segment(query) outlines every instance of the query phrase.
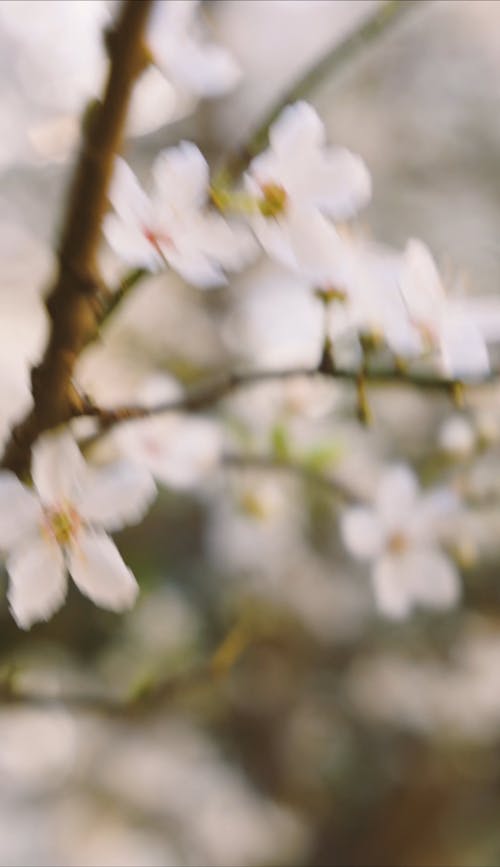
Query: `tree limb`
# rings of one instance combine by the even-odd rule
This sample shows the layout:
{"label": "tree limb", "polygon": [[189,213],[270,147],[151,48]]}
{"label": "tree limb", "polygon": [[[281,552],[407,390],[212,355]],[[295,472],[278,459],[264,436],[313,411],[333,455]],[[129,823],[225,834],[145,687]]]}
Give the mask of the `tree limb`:
{"label": "tree limb", "polygon": [[135,80],[147,62],[144,33],[153,0],[124,0],[115,28],[108,34],[107,45],[110,57],[110,67],[103,100],[91,103],[86,112],[83,123],[83,139],[69,195],[58,252],[58,273],[45,301],[50,323],[50,335],[42,362],[32,369],[33,408],[23,421],[14,428],[2,459],[2,466],[23,476],[29,469],[32,444],[42,432],[68,420],[71,416],[78,398],[72,383],[72,374],[79,354],[99,327],[101,286],[96,264],[96,258],[101,236],[101,223],[107,208],[107,195],[112,176],[114,157],[120,147],[130,98]]}

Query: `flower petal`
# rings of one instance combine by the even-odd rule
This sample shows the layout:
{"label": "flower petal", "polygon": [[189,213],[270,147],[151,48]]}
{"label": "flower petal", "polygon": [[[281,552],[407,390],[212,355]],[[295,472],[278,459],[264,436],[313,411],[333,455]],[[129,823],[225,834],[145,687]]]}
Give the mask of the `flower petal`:
{"label": "flower petal", "polygon": [[158,451],[150,457],[148,466],[158,480],[171,487],[179,489],[189,489],[196,485],[212,471],[216,466],[220,456],[222,445],[220,432],[217,426],[211,421],[207,419],[180,419],[176,437],[170,437],[163,448],[160,439]]}
{"label": "flower petal", "polygon": [[452,314],[444,321],[441,333],[441,350],[444,373],[455,378],[469,378],[482,377],[489,372],[490,366],[488,349],[484,338],[476,324],[464,315],[456,315]]}
{"label": "flower petal", "polygon": [[109,197],[112,206],[122,220],[126,223],[133,226],[149,223],[151,212],[151,203],[134,173],[125,161],[121,157],[116,157]]}
{"label": "flower petal", "polygon": [[378,516],[374,510],[361,507],[348,509],[341,517],[340,530],[344,543],[351,554],[360,559],[373,559],[379,556],[383,548],[384,538],[383,528]]}
{"label": "flower petal", "polygon": [[276,121],[271,126],[269,136],[271,147],[280,158],[294,157],[297,153],[304,156],[311,150],[323,146],[325,139],[325,131],[323,123],[314,108],[308,103],[304,101],[298,101],[283,110]]}
{"label": "flower petal", "polygon": [[28,629],[35,622],[49,619],[61,606],[66,596],[67,584],[63,553],[58,545],[38,535],[33,535],[23,543],[17,546],[7,560],[6,566],[10,579],[8,597],[11,611],[18,625],[24,629]]}
{"label": "flower petal", "polygon": [[377,490],[376,505],[381,520],[388,532],[405,526],[407,522],[411,517],[418,500],[419,488],[417,478],[408,466],[401,464],[390,467],[384,474]]}
{"label": "flower petal", "polygon": [[112,531],[118,530],[127,525],[138,523],[142,518],[156,496],[156,486],[150,473],[144,468],[123,459],[105,467],[90,470],[86,482],[79,495],[75,504],[81,517],[86,523]]}
{"label": "flower petal", "polygon": [[439,273],[431,253],[425,244],[417,239],[411,239],[405,247],[400,275],[400,287],[411,317],[417,322],[432,323],[439,319],[445,299],[445,294]]}
{"label": "flower petal", "polygon": [[33,450],[33,463],[32,474],[35,487],[43,503],[50,506],[56,506],[63,502],[72,502],[82,486],[87,472],[85,461],[74,439],[68,431],[52,432],[43,435],[36,443]]}
{"label": "flower petal", "polygon": [[163,68],[174,83],[197,96],[213,98],[223,95],[235,87],[241,77],[240,69],[230,53],[222,47],[209,43],[202,43],[192,39],[172,46],[168,62],[162,63],[162,59],[156,54],[158,65]]}
{"label": "flower petal", "polygon": [[196,17],[196,11],[199,3],[192,0],[170,0],[167,2],[156,3],[150,19],[148,42],[152,50],[157,65],[176,87],[200,97],[214,97],[224,94],[235,86],[240,77],[239,68],[229,53],[223,48],[202,40]]}
{"label": "flower petal", "polygon": [[153,272],[164,265],[164,260],[159,250],[147,238],[141,230],[140,225],[128,224],[115,214],[108,214],[103,223],[103,232],[109,246],[124,263],[132,266],[145,268]]}
{"label": "flower petal", "polygon": [[116,611],[128,609],[133,605],[138,593],[138,586],[133,574],[124,563],[113,541],[105,534],[84,531],[80,534],[77,545],[71,548],[69,554],[69,571],[80,591],[101,607]]}
{"label": "flower petal", "polygon": [[153,167],[153,174],[155,185],[155,197],[160,201],[165,200],[173,211],[178,210],[197,210],[206,203],[209,184],[209,170],[207,162],[198,147],[191,142],[183,141],[177,146],[163,150],[156,158]]}
{"label": "flower petal", "polygon": [[40,522],[42,515],[41,505],[38,499],[27,487],[22,484],[12,472],[0,472],[0,548],[5,549],[11,548],[26,535],[31,533]]}
{"label": "flower petal", "polygon": [[363,159],[344,148],[331,148],[323,156],[310,166],[306,174],[310,188],[309,193],[315,204],[326,214],[336,220],[348,219],[369,201],[371,194],[371,177]]}
{"label": "flower petal", "polygon": [[410,599],[423,605],[437,609],[445,609],[454,605],[458,600],[460,593],[460,584],[458,572],[451,560],[436,548],[430,547],[419,549],[413,548],[401,557],[401,574],[408,589]]}
{"label": "flower petal", "polygon": [[412,537],[429,540],[438,537],[442,531],[446,529],[448,523],[460,509],[460,501],[456,494],[448,488],[442,487],[435,489],[421,497],[416,506],[410,524]]}
{"label": "flower petal", "polygon": [[409,582],[405,573],[404,557],[400,556],[386,555],[376,562],[373,572],[373,582],[377,606],[382,613],[394,619],[404,619],[411,610],[412,602],[412,595],[408,586]]}

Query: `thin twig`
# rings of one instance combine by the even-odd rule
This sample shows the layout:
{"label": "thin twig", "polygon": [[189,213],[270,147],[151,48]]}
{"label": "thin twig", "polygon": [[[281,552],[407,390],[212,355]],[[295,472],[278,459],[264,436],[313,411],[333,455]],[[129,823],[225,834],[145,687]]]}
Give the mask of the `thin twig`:
{"label": "thin twig", "polygon": [[[315,378],[319,376],[358,384],[360,375],[359,370],[343,368],[322,362],[318,368],[303,367],[275,370],[265,370],[235,371],[214,378],[207,382],[189,389],[181,398],[161,402],[151,406],[136,404],[130,404],[107,408],[96,405],[89,401],[84,401],[78,409],[73,413],[73,417],[86,416],[97,418],[105,431],[118,423],[147,418],[171,412],[192,412],[210,408],[238,389],[269,381],[279,381],[299,377]],[[454,398],[455,394],[466,386],[473,387],[484,386],[498,380],[500,374],[495,372],[482,379],[466,381],[433,376],[428,374],[403,371],[397,368],[370,368],[363,371],[363,378],[366,383],[375,386],[411,386],[419,389],[445,393]]]}

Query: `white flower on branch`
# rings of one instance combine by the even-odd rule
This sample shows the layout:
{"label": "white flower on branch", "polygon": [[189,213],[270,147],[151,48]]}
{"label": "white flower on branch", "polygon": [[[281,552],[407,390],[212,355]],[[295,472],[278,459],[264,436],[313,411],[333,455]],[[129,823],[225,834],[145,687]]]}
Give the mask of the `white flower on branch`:
{"label": "white flower on branch", "polygon": [[147,471],[122,460],[102,468],[93,468],[87,465],[71,435],[67,432],[46,434],[38,440],[33,451],[33,471],[34,491],[23,485],[12,472],[0,472],[0,547],[7,552],[6,566],[10,579],[8,597],[13,616],[21,628],[29,628],[34,622],[49,619],[62,605],[66,596],[68,570],[79,589],[97,605],[116,611],[127,609],[134,603],[139,587],[106,531],[115,531],[140,520],[156,494],[155,482]]}
{"label": "white flower on branch", "polygon": [[359,240],[354,237],[342,236],[342,254],[333,258],[326,268],[318,271],[316,278],[317,285],[326,294],[333,293],[327,311],[327,332],[335,350],[338,341],[346,337],[358,342],[358,355],[362,354],[358,339],[366,335],[377,342],[383,342],[397,357],[410,358],[418,356],[422,349],[418,333],[410,317],[400,287],[402,260],[401,254],[381,244]]}
{"label": "white flower on branch", "polygon": [[197,147],[189,142],[182,142],[179,146],[161,151],[153,165],[154,190],[149,197],[125,161],[118,157],[110,193],[110,200],[115,212],[106,217],[103,228],[107,241],[124,262],[131,266],[156,270],[167,264],[176,271],[189,283],[206,289],[227,283],[224,271],[239,270],[250,262],[256,254],[255,242],[246,226],[227,222],[221,215],[208,207],[209,189],[209,169],[206,161]]}
{"label": "white flower on branch", "polygon": [[408,315],[418,336],[422,353],[436,353],[444,374],[455,378],[480,377],[489,373],[490,366],[487,342],[500,340],[500,305],[495,298],[462,298],[449,296],[446,292],[434,260],[426,245],[420,241],[413,239],[408,242],[404,254],[400,283],[402,295],[408,310]]}
{"label": "white flower on branch", "polygon": [[198,15],[199,0],[161,0],[155,4],[148,32],[148,40],[154,61],[170,82],[184,95],[192,95],[198,97],[218,97],[233,89],[240,79],[240,70],[229,52],[225,49],[206,40],[202,21]]}
{"label": "white flower on branch", "polygon": [[379,485],[373,507],[356,507],[346,510],[341,521],[341,532],[345,545],[353,556],[373,562],[373,579],[377,605],[387,616],[398,619],[405,618],[416,604],[438,609],[444,609],[453,605],[459,597],[459,577],[455,566],[439,547],[446,519],[457,509],[457,500],[448,489],[437,489],[427,494],[420,494],[416,477],[406,465],[394,465],[385,472]]}
{"label": "white flower on branch", "polygon": [[[119,446],[127,457],[146,467],[158,481],[168,487],[181,490],[187,490],[197,486],[214,471],[220,460],[222,449],[222,436],[219,426],[213,420],[178,412],[168,412],[152,417],[120,424],[114,434]],[[141,406],[150,407],[163,403],[182,399],[182,388],[176,380],[166,374],[158,374],[149,378],[136,396]]]}
{"label": "white flower on branch", "polygon": [[250,219],[254,230],[263,247],[270,256],[289,267],[314,266],[331,252],[337,241],[335,229],[326,217],[338,222],[350,218],[369,200],[371,193],[370,175],[363,161],[345,148],[326,148],[324,126],[314,109],[307,102],[298,102],[287,107],[271,127],[269,135],[270,147],[252,161],[245,177],[246,187],[255,204]]}

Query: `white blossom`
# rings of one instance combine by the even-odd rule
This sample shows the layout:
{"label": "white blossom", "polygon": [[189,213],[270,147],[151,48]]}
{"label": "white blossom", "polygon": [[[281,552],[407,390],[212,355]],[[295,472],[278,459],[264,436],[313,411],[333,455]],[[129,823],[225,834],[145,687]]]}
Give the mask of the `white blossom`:
{"label": "white blossom", "polygon": [[148,42],[153,55],[154,61],[172,85],[184,95],[192,95],[198,97],[217,97],[233,89],[240,79],[240,71],[235,61],[227,50],[205,39],[202,22],[198,14],[199,0],[162,0],[155,4],[148,31]]}
{"label": "white blossom", "polygon": [[270,147],[252,161],[245,177],[246,189],[253,199],[255,205],[250,218],[252,226],[260,242],[269,255],[288,267],[313,266],[331,253],[338,240],[336,231],[325,217],[338,221],[350,218],[368,201],[371,193],[371,182],[367,168],[361,159],[346,149],[326,147],[324,127],[315,110],[307,102],[298,102],[287,107],[271,127],[269,135]]}
{"label": "white blossom", "polygon": [[219,286],[227,282],[224,271],[239,270],[255,256],[255,243],[246,226],[227,222],[220,214],[208,208],[209,170],[206,160],[194,144],[183,141],[179,146],[161,151],[153,165],[154,189],[149,197],[125,161],[119,157],[116,161],[115,172],[109,198],[115,211],[104,220],[104,233],[109,244],[127,265],[155,270],[168,264],[188,282],[203,288]]}
{"label": "white blossom", "polygon": [[401,292],[400,281],[402,266],[402,257],[399,252],[378,243],[365,241],[348,236],[342,236],[342,255],[316,272],[316,284],[323,290],[335,290],[338,297],[329,303],[327,315],[327,331],[334,348],[337,341],[347,337],[357,342],[361,336],[370,336],[385,343],[395,355],[404,358],[413,358],[421,354],[422,346],[419,334],[409,315],[407,306]]}
{"label": "white blossom", "polygon": [[406,617],[416,604],[441,609],[454,605],[459,595],[459,578],[455,565],[438,547],[445,520],[457,506],[455,498],[447,489],[437,489],[421,495],[416,477],[406,465],[393,465],[382,475],[373,507],[354,507],[346,510],[341,521],[341,532],[345,545],[353,556],[374,562],[372,574],[377,605],[387,616],[398,619]]}
{"label": "white blossom", "polygon": [[441,426],[438,433],[438,441],[442,450],[451,456],[461,457],[465,457],[472,454],[477,443],[477,432],[470,420],[461,415],[454,414],[445,421]]}
{"label": "white blossom", "polygon": [[461,298],[448,296],[430,251],[421,241],[413,239],[408,242],[404,254],[400,282],[402,295],[407,306],[409,318],[418,334],[422,353],[437,353],[441,368],[446,375],[457,378],[480,377],[488,373],[490,369],[487,341],[498,341],[500,337],[500,306],[497,300],[484,298]]}
{"label": "white blossom", "polygon": [[0,548],[7,552],[6,564],[9,580],[8,598],[13,615],[20,627],[28,628],[36,621],[49,619],[62,605],[67,591],[66,573],[68,570],[79,589],[99,606],[118,611],[131,607],[139,589],[132,573],[125,565],[114,543],[106,533],[139,521],[155,496],[155,484],[148,472],[123,461],[100,468],[93,468],[86,464],[72,436],[67,431],[42,435],[33,449],[33,491],[21,483],[13,473],[7,471],[0,473]]}
{"label": "white blossom", "polygon": [[[185,490],[193,488],[214,471],[220,459],[222,448],[222,436],[218,425],[210,418],[194,417],[182,412],[165,412],[151,417],[129,422],[118,426],[114,435],[125,455],[148,469],[160,483],[175,489]],[[158,374],[149,378],[136,395],[140,404],[147,407],[182,399],[182,388],[176,380],[165,374]]]}

